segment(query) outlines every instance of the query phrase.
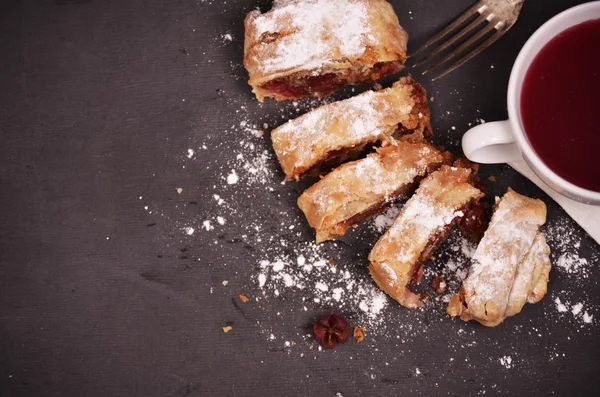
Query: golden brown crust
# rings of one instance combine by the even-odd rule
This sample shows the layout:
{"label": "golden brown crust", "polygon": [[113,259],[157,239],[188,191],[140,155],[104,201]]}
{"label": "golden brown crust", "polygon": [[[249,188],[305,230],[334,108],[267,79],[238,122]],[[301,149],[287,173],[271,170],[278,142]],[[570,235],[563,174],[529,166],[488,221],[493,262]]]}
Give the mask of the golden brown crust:
{"label": "golden brown crust", "polygon": [[425,90],[409,76],[402,78],[389,88],[375,92],[370,91],[349,99],[322,106],[273,130],[271,136],[274,148],[287,180],[299,179],[303,175],[313,173],[329,166],[339,165],[339,161],[347,160],[363,150],[366,146],[401,133],[411,133],[410,142],[418,142],[431,137],[430,113]]}
{"label": "golden brown crust", "polygon": [[397,199],[411,191],[415,182],[440,166],[444,159],[443,155],[429,144],[421,143],[396,142],[380,148],[364,159],[342,165],[305,191],[298,200],[298,204],[312,227],[316,229],[318,243],[344,235],[348,228],[382,211]]}
{"label": "golden brown crust", "polygon": [[[452,299],[447,311],[452,316],[459,315],[465,322],[473,319],[488,327],[497,326],[506,318],[520,312],[527,299],[533,294],[538,282],[543,279],[545,266],[549,264],[549,249],[544,238],[538,231],[540,226],[544,224],[546,219],[546,205],[541,201],[522,196],[510,189],[506,195],[497,202],[496,209],[489,226],[472,259],[472,265],[457,297]],[[459,307],[457,299],[463,304]],[[544,288],[540,285],[539,292]]]}
{"label": "golden brown crust", "polygon": [[380,75],[370,76],[377,65],[394,64],[397,70],[405,61],[408,36],[400,26],[392,6],[386,0],[303,0],[295,1],[276,2],[271,10],[263,14],[256,10],[249,13],[245,20],[244,64],[250,75],[249,83],[260,102],[266,97],[282,100],[313,96],[328,95],[330,91],[291,92],[287,94],[270,89],[267,83],[280,79],[298,80],[324,76],[334,76],[341,85],[363,83],[379,79]]}
{"label": "golden brown crust", "polygon": [[411,291],[410,285],[422,276],[422,265],[431,255],[436,247],[443,241],[450,230],[464,214],[463,210],[483,196],[482,192],[470,184],[472,170],[444,165],[440,170],[433,173],[423,181],[414,196],[406,203],[392,226],[377,243],[369,255],[370,272],[379,287],[405,307],[414,308],[422,306],[419,297]]}
{"label": "golden brown crust", "polygon": [[538,257],[532,278],[533,282],[533,287],[527,299],[527,303],[533,304],[538,303],[547,294],[547,287],[549,280],[549,275],[552,265],[550,259],[550,247],[546,244],[544,236],[540,233],[544,240],[542,250]]}
{"label": "golden brown crust", "polygon": [[[533,293],[536,285],[540,282],[540,289],[543,289],[544,295],[547,283],[543,282],[542,274],[545,267],[550,264],[549,254],[550,250],[542,233],[538,232],[536,235],[532,246],[521,263],[518,265],[515,277],[504,316],[509,317],[513,316],[519,313]],[[539,290],[535,295],[539,297]]]}

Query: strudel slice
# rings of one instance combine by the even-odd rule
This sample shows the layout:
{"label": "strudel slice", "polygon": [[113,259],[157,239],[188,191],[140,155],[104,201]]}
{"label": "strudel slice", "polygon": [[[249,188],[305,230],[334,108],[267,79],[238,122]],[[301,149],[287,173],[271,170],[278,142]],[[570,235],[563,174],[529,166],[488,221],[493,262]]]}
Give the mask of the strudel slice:
{"label": "strudel slice", "polygon": [[374,247],[369,256],[371,275],[380,288],[404,306],[408,308],[423,307],[418,295],[411,291],[411,284],[420,281],[425,263],[444,240],[452,229],[464,215],[469,206],[481,198],[484,194],[472,185],[472,169],[443,165],[440,170],[433,173],[423,180],[415,195],[405,204],[394,223]]}
{"label": "strudel slice", "polygon": [[488,327],[497,326],[508,317],[519,313],[528,299],[535,303],[545,295],[550,267],[549,250],[544,237],[538,230],[546,222],[546,205],[540,200],[525,197],[510,189],[501,199],[497,199],[496,209],[489,226],[472,259],[472,264],[467,277],[464,282],[459,295],[453,296],[447,310],[451,316],[460,316],[465,322],[473,319]]}
{"label": "strudel slice", "polygon": [[416,183],[428,173],[438,168],[444,160],[444,155],[427,143],[394,142],[380,148],[374,153],[363,159],[345,164],[334,170],[304,192],[298,200],[299,207],[305,214],[310,225],[316,229],[317,243],[344,235],[349,227],[359,223],[382,211],[398,199],[412,191]]}
{"label": "strudel slice", "polygon": [[397,17],[391,5],[384,0],[278,0],[270,11],[263,14],[256,10],[250,12],[245,20],[244,64],[249,73],[249,82],[259,102],[268,96],[278,101],[308,97],[323,97],[344,86],[351,84],[367,84],[378,80],[386,75],[400,72],[405,61],[408,36],[399,24]]}
{"label": "strudel slice", "polygon": [[431,138],[430,113],[425,90],[409,77],[403,77],[391,87],[378,91],[369,91],[355,97],[323,106],[290,121],[272,131],[271,137],[276,154],[286,175],[286,180],[298,179],[305,174],[318,174],[357,156],[368,146],[394,134],[399,135],[410,132],[415,141]]}

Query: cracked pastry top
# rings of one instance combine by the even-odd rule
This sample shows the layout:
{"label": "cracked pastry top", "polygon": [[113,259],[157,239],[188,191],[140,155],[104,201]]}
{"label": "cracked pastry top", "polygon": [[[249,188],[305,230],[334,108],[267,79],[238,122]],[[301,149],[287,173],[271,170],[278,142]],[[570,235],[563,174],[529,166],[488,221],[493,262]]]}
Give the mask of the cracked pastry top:
{"label": "cracked pastry top", "polygon": [[397,200],[412,191],[416,182],[430,172],[438,168],[444,162],[444,155],[427,143],[411,143],[402,141],[388,144],[363,159],[345,164],[337,168],[304,192],[298,200],[298,204],[312,227],[316,229],[316,238],[319,243],[345,234],[348,228],[365,220],[383,211]]}
{"label": "cracked pastry top", "polygon": [[384,0],[281,0],[274,2],[273,8],[265,13],[255,10],[250,12],[245,20],[244,64],[249,73],[249,82],[259,102],[268,96],[278,101],[308,97],[323,97],[344,86],[351,84],[367,84],[379,80],[385,75],[400,72],[406,59],[408,35],[400,25],[392,6]]}
{"label": "cracked pastry top", "polygon": [[497,199],[496,208],[490,224],[473,257],[471,267],[459,294],[452,297],[447,310],[451,316],[458,316],[465,321],[475,320],[488,327],[497,326],[508,317],[518,314],[527,302],[535,303],[542,299],[546,292],[551,265],[549,256],[550,250],[543,235],[538,230],[546,222],[546,206],[542,201],[521,195],[510,189],[501,199]]}
{"label": "cracked pastry top", "polygon": [[425,90],[409,76],[402,78],[389,88],[378,91],[368,91],[352,98],[322,106],[286,123],[272,131],[271,136],[274,148],[287,180],[297,179],[306,174],[315,174],[325,171],[350,159],[354,159],[369,145],[391,136],[412,133],[413,140],[418,141],[431,137],[430,113]]}
{"label": "cracked pastry top", "polygon": [[464,215],[469,206],[481,198],[484,194],[472,185],[472,170],[468,168],[444,166],[438,171],[434,172],[423,180],[415,195],[402,207],[401,211],[391,227],[378,241],[369,256],[371,275],[379,287],[406,308],[415,308],[424,306],[417,295],[411,290],[411,284],[420,281],[423,273],[423,265],[446,238],[451,230]]}

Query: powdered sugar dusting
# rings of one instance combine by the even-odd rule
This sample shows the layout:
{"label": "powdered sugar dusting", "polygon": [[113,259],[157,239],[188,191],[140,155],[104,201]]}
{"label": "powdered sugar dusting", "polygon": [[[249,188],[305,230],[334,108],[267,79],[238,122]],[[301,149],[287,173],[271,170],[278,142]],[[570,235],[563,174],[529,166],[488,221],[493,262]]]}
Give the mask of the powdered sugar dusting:
{"label": "powdered sugar dusting", "polygon": [[[276,44],[260,43],[264,46],[275,45],[274,56],[261,60],[260,64],[265,72],[284,70],[298,68],[308,70],[325,65],[330,59],[332,48],[337,48],[336,59],[353,58],[362,55],[373,39],[366,21],[368,11],[364,3],[345,0],[307,0],[297,1],[276,2],[271,11],[258,16],[254,20],[254,25],[256,29],[256,40],[260,40],[262,35],[286,34],[274,43]],[[339,18],[340,12],[343,12],[344,18]]]}
{"label": "powdered sugar dusting", "polygon": [[527,204],[532,205],[530,200],[510,192],[501,199],[497,199],[498,204],[488,228],[473,257],[473,263],[469,276],[465,281],[465,289],[469,295],[468,303],[479,308],[487,302],[492,301],[500,307],[506,307],[514,281],[517,267],[531,248],[539,228],[545,221],[541,217],[533,216],[526,217],[521,215],[515,220],[514,209]]}
{"label": "powdered sugar dusting", "polygon": [[327,153],[344,148],[350,148],[379,140],[385,135],[393,134],[398,125],[408,120],[415,103],[411,95],[412,91],[412,86],[399,84],[395,86],[378,92],[368,91],[352,98],[322,106],[284,124],[273,131],[272,137],[278,156],[290,170],[294,168],[308,169],[318,163]]}
{"label": "powdered sugar dusting", "polygon": [[299,246],[294,254],[286,254],[283,247],[273,246],[268,250],[267,255],[273,258],[259,261],[260,272],[257,277],[257,281],[264,297],[275,296],[295,296],[298,292],[302,292],[301,304],[316,304],[321,305],[335,303],[337,310],[345,310],[358,311],[355,320],[368,326],[374,326],[385,321],[383,310],[388,306],[388,298],[371,282],[362,275],[357,275],[343,264],[332,265],[330,259],[324,255],[324,246],[311,243],[306,243]]}
{"label": "powdered sugar dusting", "polygon": [[[442,203],[434,201],[432,197],[425,195],[415,194],[406,204],[403,208],[399,216],[390,229],[390,230],[380,241],[381,246],[392,244],[395,240],[407,235],[411,235],[411,244],[403,244],[398,247],[399,248],[395,255],[394,260],[403,263],[412,263],[418,259],[422,251],[432,237],[445,226],[451,223],[458,216],[462,216],[461,212],[452,207],[444,205]],[[376,252],[377,246],[374,251]]]}
{"label": "powdered sugar dusting", "polygon": [[508,369],[512,368],[514,364],[512,358],[509,356],[504,356],[499,360],[501,364],[501,365]]}

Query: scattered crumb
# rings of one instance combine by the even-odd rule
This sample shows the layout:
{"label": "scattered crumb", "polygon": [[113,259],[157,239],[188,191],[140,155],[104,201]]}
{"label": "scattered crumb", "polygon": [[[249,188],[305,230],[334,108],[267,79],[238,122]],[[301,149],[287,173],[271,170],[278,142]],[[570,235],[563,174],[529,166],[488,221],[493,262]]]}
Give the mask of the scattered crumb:
{"label": "scattered crumb", "polygon": [[356,326],[354,328],[353,335],[356,340],[358,343],[363,342],[365,338],[365,334],[366,330],[364,327]]}
{"label": "scattered crumb", "polygon": [[183,189],[181,188],[177,188],[176,190],[178,194],[181,194],[183,191]]}
{"label": "scattered crumb", "polygon": [[444,277],[438,275],[433,279],[432,283],[432,287],[437,294],[442,294],[446,292],[447,288],[447,284]]}
{"label": "scattered crumb", "polygon": [[223,327],[223,332],[226,333],[230,332],[233,329],[232,326],[225,326],[227,327]]}
{"label": "scattered crumb", "polygon": [[249,299],[249,298],[242,294],[239,294],[238,296],[240,300],[244,303],[246,303]]}
{"label": "scattered crumb", "polygon": [[496,180],[495,176],[489,176],[488,179],[489,181],[493,182],[497,181]]}

